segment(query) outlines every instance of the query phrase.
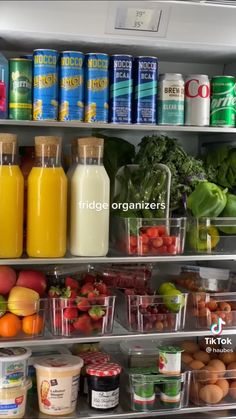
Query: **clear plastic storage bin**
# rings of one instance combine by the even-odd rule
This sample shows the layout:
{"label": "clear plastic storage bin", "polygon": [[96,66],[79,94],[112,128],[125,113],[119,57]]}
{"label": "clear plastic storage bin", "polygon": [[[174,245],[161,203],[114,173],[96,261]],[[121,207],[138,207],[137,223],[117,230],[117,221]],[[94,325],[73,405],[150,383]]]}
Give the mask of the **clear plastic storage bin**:
{"label": "clear plastic storage bin", "polygon": [[187,294],[167,296],[147,295],[126,295],[122,290],[114,290],[117,299],[116,302],[116,320],[124,327],[131,331],[144,333],[153,332],[164,332],[177,331],[183,329],[185,324],[186,307],[187,299]]}
{"label": "clear plastic storage bin", "polygon": [[98,266],[97,270],[101,275],[102,280],[106,285],[110,287],[121,288],[144,288],[148,286],[152,273],[152,264],[140,264],[118,265],[114,265],[109,266],[109,265]]}
{"label": "clear plastic storage bin", "polygon": [[112,218],[111,225],[111,247],[116,251],[130,255],[151,255],[155,256],[160,255],[174,255],[183,253],[184,249],[186,228],[186,218],[173,218],[161,219],[134,218],[124,218],[116,216]]}
{"label": "clear plastic storage bin", "polygon": [[212,406],[212,407],[217,405],[226,407],[235,405],[236,395],[236,369],[230,370],[230,369],[223,372],[202,370],[196,370],[191,372],[191,379],[189,395],[189,401],[194,404],[198,406]]}
{"label": "clear plastic storage bin", "polygon": [[139,341],[135,340],[136,341],[125,341],[120,344],[120,350],[122,354],[122,359],[123,363],[126,368],[143,367],[148,367],[157,366],[158,360],[158,351],[157,347],[160,345],[160,341],[156,342],[148,340],[148,341],[143,340]]}
{"label": "clear plastic storage bin", "polygon": [[204,253],[211,253],[215,254],[220,253],[220,254],[235,253],[236,251],[236,217],[227,218],[220,217],[216,218],[192,218],[188,219],[187,226],[186,246],[186,250],[187,250],[193,253],[197,252]]}
{"label": "clear plastic storage bin", "polygon": [[212,294],[201,292],[203,293],[195,293],[189,296],[189,310],[190,316],[194,321],[194,326],[200,329],[209,329],[213,324],[218,325],[219,317],[226,323],[222,325],[224,329],[236,328],[236,292],[226,293],[218,293]]}
{"label": "clear plastic storage bin", "polygon": [[101,335],[112,333],[114,316],[115,301],[116,297],[112,296],[89,298],[89,306],[86,298],[86,305],[79,306],[80,302],[83,301],[83,297],[77,297],[76,299],[56,298],[52,298],[50,301],[50,319],[51,331],[53,335],[60,336]]}
{"label": "clear plastic storage bin", "polygon": [[1,301],[0,306],[1,315],[0,320],[0,342],[5,340],[14,339],[32,339],[44,336],[47,317],[48,311],[48,299],[39,299],[38,301],[28,300],[17,301],[5,302]]}
{"label": "clear plastic storage bin", "polygon": [[188,406],[189,372],[183,373],[178,376],[172,377],[152,372],[150,374],[142,372],[138,373],[138,369],[137,372],[130,372],[129,375],[131,391],[131,409],[135,411],[153,411],[163,409],[171,410],[178,409]]}

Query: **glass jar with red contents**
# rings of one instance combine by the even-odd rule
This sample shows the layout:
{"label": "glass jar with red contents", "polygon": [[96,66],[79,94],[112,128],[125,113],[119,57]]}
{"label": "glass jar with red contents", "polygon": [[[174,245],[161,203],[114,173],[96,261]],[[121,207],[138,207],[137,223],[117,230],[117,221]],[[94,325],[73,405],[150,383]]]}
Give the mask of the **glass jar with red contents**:
{"label": "glass jar with red contents", "polygon": [[118,406],[119,402],[119,396],[120,374],[122,369],[119,364],[111,363],[105,363],[97,365],[89,365],[86,370],[87,374],[88,384],[88,388],[89,404],[91,408],[102,410],[109,410],[113,409]]}
{"label": "glass jar with red contents", "polygon": [[80,392],[84,394],[88,394],[88,388],[86,372],[86,367],[89,365],[98,365],[109,362],[110,360],[110,355],[106,353],[100,352],[86,352],[84,353],[79,353],[78,356],[82,358],[84,362],[84,365],[81,371],[80,380]]}

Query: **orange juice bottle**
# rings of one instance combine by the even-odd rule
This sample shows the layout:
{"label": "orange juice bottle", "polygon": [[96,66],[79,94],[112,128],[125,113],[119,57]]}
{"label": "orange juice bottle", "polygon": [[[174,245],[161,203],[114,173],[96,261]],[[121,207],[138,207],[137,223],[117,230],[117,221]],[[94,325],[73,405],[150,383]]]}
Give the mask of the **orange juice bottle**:
{"label": "orange juice bottle", "polygon": [[23,208],[24,186],[24,181],[23,176],[17,162],[17,135],[2,133],[4,134],[0,134],[0,258],[16,258],[21,256],[23,248]]}
{"label": "orange juice bottle", "polygon": [[45,136],[35,137],[35,165],[32,169],[28,178],[27,215],[27,252],[30,257],[43,257],[47,258],[60,257],[64,257],[66,250],[66,235],[67,213],[67,179],[61,164],[60,157],[61,151],[60,138],[52,136],[46,137]]}

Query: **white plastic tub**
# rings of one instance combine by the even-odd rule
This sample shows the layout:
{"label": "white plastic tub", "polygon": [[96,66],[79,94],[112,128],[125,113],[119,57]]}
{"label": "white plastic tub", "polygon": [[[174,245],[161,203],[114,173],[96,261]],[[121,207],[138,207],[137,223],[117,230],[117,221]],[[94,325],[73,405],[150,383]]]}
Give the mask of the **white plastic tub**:
{"label": "white plastic tub", "polygon": [[27,392],[31,385],[31,380],[28,378],[21,382],[21,384],[15,387],[5,388],[0,388],[0,418],[3,419],[21,418],[25,415],[25,411],[27,398]]}
{"label": "white plastic tub", "polygon": [[79,380],[80,372],[83,365],[83,360],[76,356],[58,355],[56,356],[50,356],[36,360],[34,366],[36,369],[37,387],[39,406],[40,411],[49,415],[54,415],[56,416],[70,414],[75,410],[77,401]]}
{"label": "white plastic tub", "polygon": [[31,350],[27,348],[20,347],[16,348],[0,348],[0,388],[7,388],[19,386],[23,383],[27,376],[28,360],[31,355]]}

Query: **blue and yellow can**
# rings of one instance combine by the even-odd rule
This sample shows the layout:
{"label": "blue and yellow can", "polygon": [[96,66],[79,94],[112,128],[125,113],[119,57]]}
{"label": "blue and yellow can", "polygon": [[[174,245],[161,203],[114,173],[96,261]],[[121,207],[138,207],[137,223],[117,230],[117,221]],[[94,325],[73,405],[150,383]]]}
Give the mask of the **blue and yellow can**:
{"label": "blue and yellow can", "polygon": [[158,59],[155,57],[144,56],[140,56],[135,58],[134,73],[134,101],[133,118],[133,122],[139,124],[156,124],[157,116],[157,91],[158,69]]}
{"label": "blue and yellow can", "polygon": [[59,75],[60,79],[59,83],[60,87],[59,98],[59,121],[83,121],[84,117],[84,54],[80,52],[70,51],[63,51],[60,55],[60,64]]}
{"label": "blue and yellow can", "polygon": [[108,103],[109,97],[109,57],[107,54],[95,53],[86,53],[85,64],[86,79],[85,88],[85,122],[99,122],[104,123],[108,122],[108,113],[109,107]]}
{"label": "blue and yellow can", "polygon": [[110,57],[110,92],[109,115],[110,113],[109,121],[113,123],[132,123],[132,106],[133,84],[133,57],[130,55],[117,54]]}
{"label": "blue and yellow can", "polygon": [[33,91],[33,120],[57,120],[58,116],[58,59],[59,55],[56,50],[46,49],[38,49],[33,51],[33,72],[34,76]]}

